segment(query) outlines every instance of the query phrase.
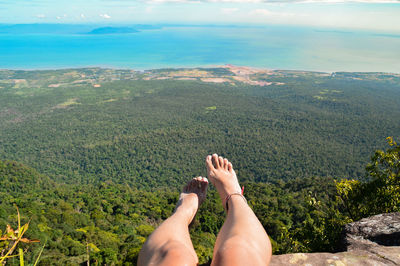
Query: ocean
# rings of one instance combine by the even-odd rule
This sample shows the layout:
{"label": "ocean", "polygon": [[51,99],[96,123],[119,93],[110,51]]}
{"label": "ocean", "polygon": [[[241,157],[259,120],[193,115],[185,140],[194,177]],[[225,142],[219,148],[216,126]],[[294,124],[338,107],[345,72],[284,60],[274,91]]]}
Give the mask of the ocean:
{"label": "ocean", "polygon": [[261,26],[163,26],[141,30],[134,33],[112,34],[55,33],[0,32],[0,69],[43,69],[89,67],[96,66],[118,68],[129,68],[138,70],[173,67],[206,67],[229,64],[275,69],[307,70],[328,72],[341,71],[395,72],[400,74],[400,35],[386,34],[362,31],[345,31],[320,29],[307,27]]}

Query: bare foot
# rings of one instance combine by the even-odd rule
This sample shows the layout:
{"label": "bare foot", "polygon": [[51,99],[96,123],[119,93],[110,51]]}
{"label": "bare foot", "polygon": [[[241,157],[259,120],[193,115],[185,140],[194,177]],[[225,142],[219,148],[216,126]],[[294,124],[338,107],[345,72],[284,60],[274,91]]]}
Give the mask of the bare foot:
{"label": "bare foot", "polygon": [[184,214],[188,219],[188,225],[190,224],[196,214],[198,209],[201,204],[205,200],[208,186],[208,179],[204,177],[199,176],[199,177],[194,178],[187,183],[183,189],[176,207],[175,212],[180,212]]}
{"label": "bare foot", "polygon": [[222,200],[223,206],[225,206],[225,200],[227,196],[233,193],[241,193],[241,189],[235,172],[232,165],[227,159],[216,154],[206,156],[206,161],[207,175],[211,182],[216,188]]}

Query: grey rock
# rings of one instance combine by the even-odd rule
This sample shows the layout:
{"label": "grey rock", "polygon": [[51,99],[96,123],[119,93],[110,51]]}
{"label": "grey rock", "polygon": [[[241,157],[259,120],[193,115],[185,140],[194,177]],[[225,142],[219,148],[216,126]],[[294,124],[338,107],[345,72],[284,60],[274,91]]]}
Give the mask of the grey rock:
{"label": "grey rock", "polygon": [[396,213],[391,213],[381,214],[366,218],[360,220],[346,225],[344,229],[345,235],[345,245],[350,246],[355,244],[357,240],[363,239],[371,241],[381,245],[390,246],[400,246],[400,212]]}
{"label": "grey rock", "polygon": [[295,265],[317,266],[318,265],[333,265],[337,266],[348,265],[356,266],[369,265],[400,265],[400,213],[390,213],[377,215],[348,224],[344,228],[343,248],[346,252],[332,253],[302,253],[279,255],[273,256],[270,265],[272,266]]}
{"label": "grey rock", "polygon": [[[400,247],[383,247],[383,250],[379,250],[378,255],[367,251],[359,250],[336,253],[300,253],[280,255],[274,255],[269,266],[279,266],[296,265],[313,266],[328,265],[343,266],[347,265],[352,266],[388,265],[389,266],[400,265]],[[381,257],[383,253],[385,257]]]}

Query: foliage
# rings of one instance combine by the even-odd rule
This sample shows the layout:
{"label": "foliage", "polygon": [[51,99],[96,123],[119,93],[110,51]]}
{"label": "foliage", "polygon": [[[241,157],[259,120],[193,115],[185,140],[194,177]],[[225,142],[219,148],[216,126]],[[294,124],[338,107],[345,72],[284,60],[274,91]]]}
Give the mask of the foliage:
{"label": "foliage", "polygon": [[[56,261],[63,264],[70,265],[86,262],[89,254],[91,262],[114,264],[125,263],[134,265],[142,245],[154,228],[172,213],[178,198],[177,191],[161,190],[145,191],[108,181],[97,185],[54,184],[51,188],[43,181],[48,179],[30,168],[15,162],[0,162],[0,175],[8,178],[3,180],[4,187],[0,187],[0,196],[3,200],[0,204],[0,223],[11,219],[12,213],[9,206],[15,203],[20,205],[24,213],[30,213],[33,218],[27,235],[47,242],[41,260],[42,264],[51,264]],[[249,203],[274,242],[275,253],[284,253],[292,251],[308,251],[307,244],[315,240],[304,243],[304,237],[298,233],[304,226],[304,222],[307,218],[309,206],[307,202],[310,190],[324,202],[335,196],[333,179],[319,178],[295,179],[290,182],[264,183],[245,182],[245,193]],[[211,259],[216,236],[224,221],[224,212],[218,194],[215,190],[211,189],[198,214],[191,230],[192,239],[201,263],[205,263]],[[14,176],[23,180],[28,177],[35,181],[39,186],[26,186],[24,190],[8,190],[7,197],[4,191],[10,187],[10,181],[16,182]],[[297,241],[298,247],[294,250],[286,237],[281,237],[284,227],[293,241]],[[39,254],[39,246],[28,255]],[[34,198],[25,195],[37,195]]]}
{"label": "foliage", "polygon": [[[93,69],[42,71],[6,71],[0,85],[0,159],[17,161],[33,167],[56,182],[88,184],[108,181],[148,190],[164,187],[180,188],[185,178],[205,173],[204,158],[207,154],[216,152],[229,158],[240,172],[241,180],[264,182],[293,179],[299,177],[362,177],[371,151],[383,147],[383,140],[389,132],[400,135],[400,125],[392,122],[399,118],[400,85],[391,78],[366,80],[362,77],[342,76],[313,75],[309,73],[282,73],[277,76],[266,75],[258,78],[282,83],[282,85],[254,86],[242,83],[231,84],[213,84],[197,81],[155,80],[119,80],[121,73],[110,70],[99,70],[93,74],[102,87],[94,87],[90,82],[72,83],[72,76],[92,75]],[[108,71],[112,78],[103,80],[102,73]],[[22,87],[22,82],[14,83],[24,78],[29,85]],[[313,96],[325,97],[321,101]],[[52,84],[62,84],[58,87],[51,87]]]}
{"label": "foliage", "polygon": [[[18,226],[16,230],[13,230],[11,226],[7,224],[6,233],[2,236],[0,230],[0,246],[1,250],[0,255],[0,264],[5,264],[7,261],[7,259],[19,256],[20,265],[24,265],[24,254],[27,250],[27,247],[24,251],[20,246],[18,249],[19,255],[12,255],[20,243],[31,243],[40,242],[39,240],[35,239],[30,240],[30,239],[23,237],[25,233],[29,227],[29,222],[21,226],[21,222],[20,215],[18,208],[17,209],[17,216]],[[40,257],[40,253],[36,260],[34,265],[36,265]]]}
{"label": "foliage", "polygon": [[[178,198],[177,191],[162,190],[146,191],[108,181],[97,185],[91,184],[84,186],[69,184],[55,184],[51,187],[45,182],[48,178],[21,164],[8,161],[0,162],[0,175],[6,177],[0,190],[0,195],[3,199],[0,205],[0,222],[8,220],[12,217],[9,206],[18,203],[25,212],[30,212],[33,218],[28,235],[32,237],[48,241],[41,260],[43,264],[51,264],[57,261],[67,265],[82,263],[89,259],[92,263],[103,264],[116,264],[135,265],[141,247],[145,240],[155,227],[170,215]],[[244,182],[246,198],[271,238],[275,254],[295,252],[336,251],[343,225],[355,219],[350,213],[361,217],[360,209],[365,216],[372,207],[365,199],[377,202],[383,201],[374,197],[394,197],[389,200],[396,200],[396,194],[380,194],[384,188],[374,188],[374,195],[366,195],[366,191],[361,189],[370,188],[370,184],[377,184],[374,178],[367,182],[343,180],[335,183],[332,178],[297,178],[287,182],[280,181],[269,183]],[[201,263],[206,263],[211,259],[214,242],[224,220],[224,211],[216,191],[211,188],[206,201],[202,206],[191,229],[191,235]],[[368,168],[373,170],[374,177],[389,177],[398,174],[397,168],[398,144],[394,143],[386,152],[377,152]],[[10,190],[16,177],[25,180],[32,179],[37,186],[25,186],[23,191],[18,189]],[[394,204],[391,209],[379,209],[379,211],[389,211],[399,206]],[[39,247],[31,253],[38,253]],[[37,198],[29,197],[30,193]],[[388,186],[392,189],[393,183]]]}
{"label": "foliage", "polygon": [[[398,145],[390,138],[391,149],[377,153],[368,168],[370,182],[363,182],[363,168],[371,151],[384,146],[380,141],[390,132],[400,134],[400,126],[392,122],[400,117],[398,80],[390,76],[380,79],[377,75],[342,73],[333,78],[328,75],[294,72],[280,72],[278,76],[258,75],[260,80],[278,82],[282,85],[256,86],[242,84],[210,84],[199,81],[151,80],[120,80],[120,76],[130,76],[133,72],[96,69],[47,71],[0,71],[0,227],[16,219],[14,205],[19,206],[22,219],[32,218],[26,237],[48,243],[43,247],[31,245],[32,251],[23,254],[25,260],[32,261],[41,253],[40,264],[75,265],[85,263],[116,265],[135,265],[140,248],[150,233],[173,212],[182,184],[194,176],[204,175],[204,156],[216,152],[227,157],[233,162],[241,182],[246,187],[245,197],[271,238],[275,255],[290,252],[335,251],[342,225],[361,216],[380,211],[396,210],[398,203]],[[209,262],[217,234],[224,221],[224,211],[217,193],[211,188],[190,230],[193,242],[201,263]],[[101,87],[94,87],[91,82],[73,83],[72,76],[94,76]],[[333,176],[354,177],[357,181],[345,180],[335,183]],[[208,69],[216,74],[231,75],[226,69]],[[150,76],[156,72],[145,72],[137,75]],[[12,257],[7,263],[18,264]]]}
{"label": "foliage", "polygon": [[354,180],[342,180],[336,184],[338,193],[350,216],[353,220],[357,220],[361,218],[381,213],[396,212],[400,211],[400,145],[396,143],[392,137],[388,137],[387,140],[390,147],[386,151],[378,150],[371,159],[371,163],[366,167],[369,177],[369,181],[365,182]]}

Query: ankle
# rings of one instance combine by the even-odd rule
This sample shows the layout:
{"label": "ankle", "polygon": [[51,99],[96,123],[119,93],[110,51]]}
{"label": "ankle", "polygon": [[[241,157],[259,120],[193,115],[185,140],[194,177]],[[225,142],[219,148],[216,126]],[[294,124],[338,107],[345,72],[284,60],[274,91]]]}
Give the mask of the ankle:
{"label": "ankle", "polygon": [[[227,196],[225,200],[225,201],[224,207],[226,211],[227,213],[229,209],[229,205],[231,205],[238,201],[243,202],[247,205],[247,201],[245,197],[243,195],[243,189],[242,192],[232,193]],[[241,197],[243,199],[238,199]]]}
{"label": "ankle", "polygon": [[191,208],[185,208],[185,206],[180,206],[176,208],[172,216],[182,221],[186,224],[189,225],[193,220],[197,212],[197,209]]}

